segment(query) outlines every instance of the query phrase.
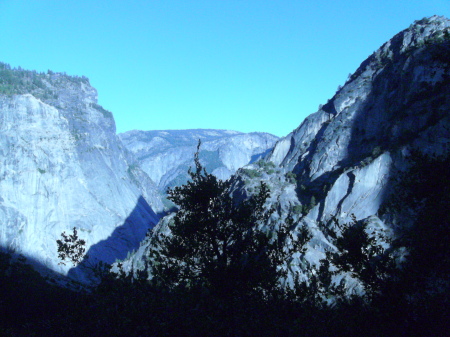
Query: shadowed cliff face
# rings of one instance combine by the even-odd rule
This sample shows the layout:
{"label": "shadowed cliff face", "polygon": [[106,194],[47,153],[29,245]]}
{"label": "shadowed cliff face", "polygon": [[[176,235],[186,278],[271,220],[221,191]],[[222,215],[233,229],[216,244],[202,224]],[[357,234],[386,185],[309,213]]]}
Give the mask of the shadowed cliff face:
{"label": "shadowed cliff face", "polygon": [[330,224],[330,216],[336,216],[342,223],[350,221],[349,215],[354,214],[357,219],[369,222],[372,228],[397,229],[400,221],[395,212],[381,214],[379,210],[394,187],[398,176],[413,164],[410,154],[414,149],[426,155],[448,155],[450,150],[449,142],[450,108],[450,21],[444,18],[433,17],[429,19],[419,21],[390,40],[364,62],[346,83],[322,109],[308,117],[299,128],[278,143],[267,159],[279,164],[284,173],[291,172],[296,174],[295,184],[281,183],[275,179],[283,180],[283,176],[270,177],[275,195],[271,200],[278,207],[280,220],[297,205],[301,205],[303,214],[298,214],[299,223],[307,223],[315,235],[305,258],[310,262],[316,262],[325,249],[332,249],[320,228],[321,223]]}
{"label": "shadowed cliff face", "polygon": [[139,197],[135,207],[126,219],[123,224],[115,228],[113,232],[106,238],[92,245],[86,253],[86,258],[80,264],[73,268],[68,272],[68,276],[75,279],[84,281],[88,284],[92,279],[92,269],[101,261],[111,265],[118,260],[123,260],[139,248],[140,244],[144,239],[149,229],[153,228],[153,223],[148,220],[157,218],[157,216],[143,197]]}
{"label": "shadowed cliff face", "polygon": [[[285,157],[287,167],[291,167],[298,177],[298,184],[304,186],[316,199],[325,201],[319,207],[318,220],[325,220],[324,215],[334,214],[344,217],[353,212],[360,219],[376,213],[382,201],[389,178],[406,168],[410,151],[415,148],[426,154],[442,154],[448,150],[448,135],[447,131],[449,102],[449,63],[441,60],[442,53],[449,53],[449,39],[420,47],[412,45],[402,53],[398,50],[409,36],[408,32],[403,32],[392,39],[389,43],[389,49],[381,48],[381,54],[397,55],[378,60],[378,52],[369,64],[365,64],[359,76],[354,76],[327,104],[334,107],[335,115],[320,110],[316,115],[329,120],[315,124],[318,130],[305,152],[295,157]],[[302,198],[304,193],[299,189],[298,196],[302,203],[308,201]]]}
{"label": "shadowed cliff face", "polygon": [[[279,141],[265,159],[267,163],[272,162],[276,165],[252,164],[238,171],[234,178],[233,194],[242,198],[254,193],[261,180],[269,184],[271,196],[267,206],[276,208],[271,221],[284,221],[287,215],[291,214],[300,226],[306,223],[313,236],[305,255],[294,254],[292,263],[287,267],[293,270],[302,270],[310,264],[317,264],[326,250],[335,249],[328,240],[324,227],[333,224],[330,220],[334,216],[342,223],[350,223],[352,213],[359,220],[368,222],[370,230],[387,230],[394,235],[402,220],[398,211],[379,212],[395,185],[397,178],[413,164],[410,154],[414,149],[428,155],[449,155],[450,95],[450,21],[441,17],[433,17],[416,22],[407,29],[399,33],[363,62],[342,88],[318,111],[310,116],[293,132]],[[145,256],[145,248],[140,248],[139,252],[129,260],[127,267],[138,264],[137,260]],[[158,230],[164,230],[165,226],[158,226]]]}
{"label": "shadowed cliff face", "polygon": [[[71,77],[61,74],[39,74],[22,70],[12,70],[2,64],[3,69],[0,73],[0,88],[7,86],[15,91],[0,95],[0,245],[29,256],[52,270],[65,273],[69,267],[58,266],[56,241],[63,231],[71,231],[73,227],[77,228],[81,238],[86,240],[88,248],[96,243],[109,237],[116,228],[123,225],[131,212],[135,214],[133,224],[145,232],[157,222],[164,208],[156,188],[147,175],[133,161],[132,155],[125,150],[115,134],[115,125],[112,114],[97,104],[97,92],[89,84],[88,79]],[[130,232],[124,230],[122,239],[126,247],[138,244],[142,237],[133,235],[134,229]],[[119,248],[107,247],[99,256],[107,256]],[[12,88],[8,81],[16,83]],[[136,211],[136,204],[140,205]]]}

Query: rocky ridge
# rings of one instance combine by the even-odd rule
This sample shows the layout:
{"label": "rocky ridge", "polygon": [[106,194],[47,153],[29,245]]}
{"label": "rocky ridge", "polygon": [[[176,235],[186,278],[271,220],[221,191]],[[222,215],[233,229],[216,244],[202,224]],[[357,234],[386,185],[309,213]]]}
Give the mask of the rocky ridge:
{"label": "rocky ridge", "polygon": [[[124,258],[129,251],[136,247],[146,234],[147,230],[156,224],[164,210],[160,195],[150,178],[135,164],[131,154],[125,149],[115,133],[115,124],[112,114],[97,104],[97,92],[89,83],[88,79],[50,72],[45,74],[11,68],[6,64],[0,64],[0,248],[23,254],[40,265],[58,272],[67,273],[71,266],[58,265],[56,241],[63,231],[70,232],[73,227],[77,227],[80,238],[85,239],[90,258],[111,263],[117,258]],[[78,271],[72,271],[76,277]]]}
{"label": "rocky ridge", "polygon": [[306,255],[298,258],[296,268],[302,269],[303,264],[317,263],[326,250],[333,249],[320,226],[331,226],[331,218],[335,217],[342,223],[349,223],[353,214],[358,221],[368,222],[371,229],[386,230],[393,235],[412,219],[399,218],[400,210],[386,212],[382,207],[393,189],[395,179],[413,163],[411,153],[417,151],[425,155],[449,155],[450,147],[450,94],[450,20],[435,16],[417,21],[408,28],[396,35],[367,59],[361,65],[342,88],[318,111],[310,116],[293,132],[278,142],[274,149],[266,158],[280,167],[282,173],[267,178],[273,189],[272,202],[279,208],[278,219],[282,219],[289,213],[297,213],[299,224],[307,224],[314,235]]}
{"label": "rocky ridge", "polygon": [[244,133],[226,130],[199,130],[131,131],[119,134],[120,138],[127,149],[135,155],[141,167],[158,186],[161,192],[165,193],[168,187],[173,187],[185,183],[188,179],[188,169],[195,166],[193,160],[198,141],[202,141],[200,159],[205,168],[220,179],[226,180],[240,168],[259,159],[273,147],[278,137],[265,133]]}
{"label": "rocky ridge", "polygon": [[[239,170],[233,178],[235,196],[246,197],[254,193],[261,180],[270,186],[271,196],[267,206],[278,210],[273,214],[271,222],[283,221],[290,213],[300,226],[306,223],[313,236],[304,255],[295,254],[288,268],[292,271],[305,271],[325,256],[325,251],[334,249],[327,237],[324,226],[332,226],[332,216],[342,223],[350,222],[352,213],[360,221],[368,222],[370,229],[388,231],[392,236],[399,227],[407,225],[408,219],[399,219],[400,211],[393,209],[388,212],[382,207],[393,187],[396,177],[407,169],[412,163],[411,152],[416,151],[425,155],[450,155],[450,20],[442,17],[432,16],[415,22],[408,28],[396,35],[365,60],[339,91],[316,112],[306,118],[298,128],[280,140],[262,162],[254,163]],[[144,241],[138,251],[123,263],[126,271],[142,269],[147,258],[148,241]],[[167,232],[170,216],[162,220],[155,228],[155,232]]]}

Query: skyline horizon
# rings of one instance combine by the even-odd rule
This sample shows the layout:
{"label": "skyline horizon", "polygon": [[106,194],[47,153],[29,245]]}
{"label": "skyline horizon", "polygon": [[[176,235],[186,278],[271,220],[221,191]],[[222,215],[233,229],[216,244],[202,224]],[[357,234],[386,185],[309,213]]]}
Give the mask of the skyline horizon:
{"label": "skyline horizon", "polygon": [[332,2],[321,0],[314,3],[299,3],[288,0],[277,4],[263,0],[217,2],[204,0],[193,3],[182,0],[169,0],[163,3],[154,1],[144,2],[133,0],[128,2],[99,0],[93,5],[68,0],[63,3],[55,0],[45,0],[33,3],[23,0],[6,0],[0,3],[0,46],[2,61],[12,66],[42,72],[49,70],[87,78],[98,93],[98,104],[113,113],[118,133],[134,130],[174,130],[207,129],[231,130],[246,133],[263,131],[283,138],[297,128],[306,117],[318,111],[320,105],[324,105],[368,57],[396,34],[407,28],[415,21],[435,15],[450,17],[450,7],[445,0],[432,0],[425,3],[418,0],[400,0],[394,3],[384,0],[375,3],[338,0]]}

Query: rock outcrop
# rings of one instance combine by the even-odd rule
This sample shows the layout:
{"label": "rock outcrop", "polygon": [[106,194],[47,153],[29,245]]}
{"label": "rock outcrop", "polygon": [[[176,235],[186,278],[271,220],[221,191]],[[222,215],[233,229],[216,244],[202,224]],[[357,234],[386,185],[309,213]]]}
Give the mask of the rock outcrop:
{"label": "rock outcrop", "polygon": [[278,218],[282,220],[289,212],[297,214],[299,224],[307,224],[314,235],[307,254],[299,259],[299,263],[316,263],[326,250],[333,249],[320,226],[332,224],[331,218],[335,217],[342,223],[350,222],[350,215],[355,215],[357,220],[370,223],[370,228],[389,231],[395,236],[395,229],[406,224],[409,219],[398,219],[399,212],[392,210],[388,213],[381,210],[393,188],[397,177],[412,164],[411,152],[417,151],[425,155],[449,156],[450,149],[450,20],[436,16],[416,22],[395,36],[364,61],[343,87],[318,111],[310,116],[292,133],[280,140],[265,160],[275,162],[282,174],[267,175],[266,180],[271,184],[273,192],[272,201],[278,208]]}
{"label": "rock outcrop", "polygon": [[[234,177],[234,192],[236,196],[245,197],[254,193],[261,180],[266,182],[272,191],[268,207],[276,207],[271,221],[284,221],[287,215],[291,214],[299,225],[306,224],[313,235],[305,255],[296,254],[288,269],[300,271],[324,258],[326,250],[333,250],[323,226],[333,225],[332,216],[342,223],[350,222],[352,213],[360,221],[368,222],[371,229],[391,231],[392,236],[399,225],[399,212],[382,210],[397,177],[412,164],[410,154],[415,151],[427,155],[449,155],[450,149],[450,20],[435,16],[418,21],[392,38],[365,61],[334,96],[316,112],[306,118],[298,128],[278,142],[262,163],[252,164],[240,169]],[[135,256],[127,260],[124,265],[127,270],[142,268],[146,247],[144,243]],[[162,231],[167,231],[167,219],[155,227]]]}
{"label": "rock outcrop", "polygon": [[[389,176],[406,167],[409,152],[414,149],[426,154],[448,154],[449,149],[450,71],[449,57],[450,53],[450,21],[440,16],[418,21],[391,39],[365,61],[361,65],[342,88],[317,112],[308,117],[297,129],[279,142],[267,159],[280,166],[284,172],[293,172],[296,176],[298,185],[315,197],[317,204],[308,214],[309,219],[316,221],[324,220],[331,214],[343,217],[353,213],[360,219],[376,214],[385,194]],[[299,192],[299,202],[305,204],[308,200]]]}
{"label": "rock outcrop", "polygon": [[118,134],[124,144],[137,158],[141,167],[159,187],[160,191],[164,193],[168,188],[184,184],[188,179],[188,169],[194,166],[194,155],[198,141],[202,140],[200,159],[205,168],[220,179],[226,180],[240,168],[260,158],[272,149],[278,137],[265,133],[244,133],[226,130],[199,130],[135,131]]}
{"label": "rock outcrop", "polygon": [[50,72],[45,74],[17,69],[12,70],[7,64],[0,64],[0,247],[20,253],[53,270],[64,273],[71,267],[58,265],[56,241],[63,231],[69,232],[76,226],[80,237],[85,240],[91,258],[111,263],[117,258],[124,258],[129,251],[137,247],[149,228],[155,225],[164,209],[156,186],[134,161],[115,134],[115,124],[112,114],[97,104],[97,92],[89,83],[88,78],[71,77],[64,74]]}

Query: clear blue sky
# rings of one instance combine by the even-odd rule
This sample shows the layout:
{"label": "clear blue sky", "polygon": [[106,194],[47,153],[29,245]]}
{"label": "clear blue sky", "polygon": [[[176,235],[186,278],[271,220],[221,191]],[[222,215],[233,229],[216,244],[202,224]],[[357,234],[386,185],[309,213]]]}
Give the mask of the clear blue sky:
{"label": "clear blue sky", "polygon": [[119,133],[133,129],[149,130],[203,128],[231,129],[245,132],[262,131],[284,136],[297,127],[306,116],[314,112],[333,95],[339,85],[345,82],[349,73],[354,72],[361,62],[393,35],[409,26],[413,21],[436,14],[450,17],[450,0],[319,0],[313,1],[291,0],[191,0],[187,1],[159,0],[138,1],[134,0],[0,0],[0,61],[31,70],[65,72],[70,75],[87,76],[99,94],[99,103],[114,114]]}

